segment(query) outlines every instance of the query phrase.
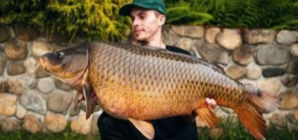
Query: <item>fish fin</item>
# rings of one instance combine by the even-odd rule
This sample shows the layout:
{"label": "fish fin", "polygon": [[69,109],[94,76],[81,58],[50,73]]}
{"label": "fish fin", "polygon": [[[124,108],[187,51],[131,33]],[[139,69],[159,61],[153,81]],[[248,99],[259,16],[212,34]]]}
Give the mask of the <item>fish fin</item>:
{"label": "fish fin", "polygon": [[265,139],[265,136],[267,129],[266,123],[262,116],[262,114],[257,111],[250,103],[246,102],[243,103],[243,104],[239,106],[235,109],[234,110],[243,124],[253,136],[257,139]]}
{"label": "fish fin", "polygon": [[129,118],[129,121],[133,123],[132,124],[147,138],[150,139],[150,140],[154,138],[155,132],[154,128],[152,124],[153,123],[151,123],[147,121],[136,120],[131,118]]}
{"label": "fish fin", "polygon": [[225,74],[225,70],[217,63],[215,62],[211,62],[212,66],[213,64],[212,69],[219,72],[223,74]]}
{"label": "fish fin", "polygon": [[95,104],[92,96],[91,95],[91,88],[89,84],[87,83],[85,83],[82,88],[84,96],[86,103],[86,107],[87,105],[86,110],[86,118],[87,120],[94,111],[95,109]]}
{"label": "fish fin", "polygon": [[248,101],[259,111],[257,112],[264,113],[268,113],[278,109],[280,104],[281,98],[280,98],[276,95],[275,94],[263,91],[262,91],[258,88],[252,85],[248,84],[245,85],[245,90],[250,94],[248,94],[249,96]]}
{"label": "fish fin", "polygon": [[265,120],[263,118],[262,114],[265,113],[271,112],[279,108],[280,98],[272,93],[262,91],[258,88],[250,84],[246,84],[244,85],[245,91],[246,91],[248,96],[246,101],[244,102],[239,106],[234,109],[235,113],[236,113],[243,124],[256,139],[265,139],[265,135],[267,131],[267,128]]}
{"label": "fish fin", "polygon": [[202,107],[204,108],[200,108],[196,110],[196,112],[201,120],[204,122],[207,127],[212,128],[216,127],[218,120],[216,115],[210,107]]}

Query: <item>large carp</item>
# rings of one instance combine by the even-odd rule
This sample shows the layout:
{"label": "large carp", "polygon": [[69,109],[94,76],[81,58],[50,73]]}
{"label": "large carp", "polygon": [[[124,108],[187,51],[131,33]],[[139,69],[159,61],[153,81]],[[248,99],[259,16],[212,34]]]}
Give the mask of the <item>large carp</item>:
{"label": "large carp", "polygon": [[141,133],[150,139],[154,138],[154,129],[150,121],[151,120],[175,116],[183,116],[188,117],[195,113],[200,117],[208,127],[215,127],[217,123],[217,117],[211,108],[207,105],[205,100],[207,97],[212,98],[217,102],[217,105],[231,108],[238,116],[244,125],[255,138],[264,140],[267,127],[261,114],[273,111],[279,107],[279,98],[274,94],[263,91],[254,86],[243,84],[228,77],[220,66],[210,63],[198,58],[182,54],[174,53],[161,48],[120,44],[108,42],[90,42],[68,49],[47,53],[40,58],[40,63],[42,67],[52,75],[73,86],[78,90],[78,96],[84,94],[84,97],[87,102],[87,118],[93,113],[94,105],[97,101],[105,112],[117,118],[131,121]]}

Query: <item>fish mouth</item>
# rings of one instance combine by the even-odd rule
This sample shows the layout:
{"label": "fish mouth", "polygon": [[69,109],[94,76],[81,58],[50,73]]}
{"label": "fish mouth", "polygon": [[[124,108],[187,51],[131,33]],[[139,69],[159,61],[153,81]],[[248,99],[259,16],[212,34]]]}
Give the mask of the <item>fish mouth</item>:
{"label": "fish mouth", "polygon": [[46,70],[47,72],[46,61],[44,58],[39,58],[39,63],[44,73]]}

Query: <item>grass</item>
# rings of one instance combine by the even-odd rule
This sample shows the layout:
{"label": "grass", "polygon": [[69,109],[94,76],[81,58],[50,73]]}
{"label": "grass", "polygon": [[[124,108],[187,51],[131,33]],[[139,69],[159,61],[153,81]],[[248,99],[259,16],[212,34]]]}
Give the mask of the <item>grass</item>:
{"label": "grass", "polygon": [[[25,140],[23,139],[30,140],[84,140],[100,140],[100,136],[85,136],[74,133],[73,134],[68,126],[67,128],[64,132],[60,133],[52,134],[46,134],[42,133],[32,134],[24,130],[20,130],[13,132],[6,133],[0,130],[0,140]],[[202,140],[255,140],[246,130],[242,124],[238,121],[235,122],[237,123],[232,123],[232,121],[228,121],[225,123],[219,123],[218,128],[223,128],[223,133],[219,137],[215,138],[210,136],[211,129],[206,128],[200,129],[199,134],[199,139]],[[298,139],[298,130],[294,130],[292,131],[286,127],[281,127],[273,125],[272,125],[268,128],[268,132],[266,140],[279,140],[283,139],[290,140],[294,140]]]}

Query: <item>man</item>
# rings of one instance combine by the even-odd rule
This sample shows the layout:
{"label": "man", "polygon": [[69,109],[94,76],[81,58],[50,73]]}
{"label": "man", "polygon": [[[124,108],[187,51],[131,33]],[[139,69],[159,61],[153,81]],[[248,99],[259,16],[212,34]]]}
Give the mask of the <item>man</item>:
{"label": "man", "polygon": [[[130,16],[131,20],[131,27],[135,37],[135,39],[143,45],[162,48],[173,52],[182,53],[190,55],[190,53],[184,50],[177,47],[165,45],[162,39],[162,27],[165,23],[166,19],[166,10],[164,2],[161,0],[135,0],[130,4],[125,5],[119,10],[120,15]],[[152,121],[155,131],[155,136],[154,140],[198,140],[198,136],[196,124],[195,122],[187,122],[184,117],[173,117],[157,120]],[[100,132],[102,140],[146,140],[146,137],[141,134],[129,121],[121,120],[114,118],[103,112],[103,114],[99,117],[97,126],[98,125]],[[206,102],[214,106],[216,104],[214,100],[207,99]]]}

